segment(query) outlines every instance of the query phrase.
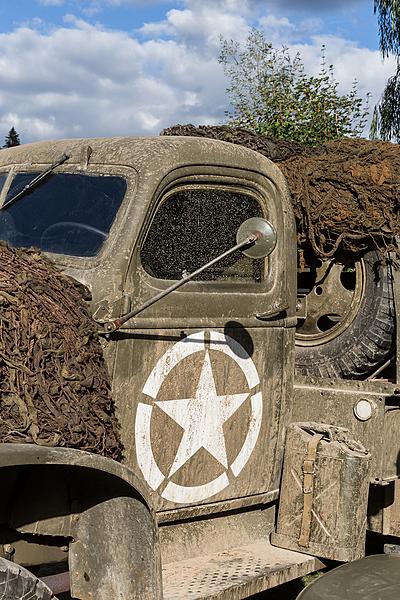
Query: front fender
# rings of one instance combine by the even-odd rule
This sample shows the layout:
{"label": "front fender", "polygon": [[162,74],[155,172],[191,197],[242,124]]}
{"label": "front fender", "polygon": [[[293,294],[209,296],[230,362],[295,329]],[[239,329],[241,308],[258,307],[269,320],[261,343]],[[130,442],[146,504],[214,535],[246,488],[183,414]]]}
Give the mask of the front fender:
{"label": "front fender", "polygon": [[[162,598],[161,581],[161,566],[157,524],[149,495],[140,480],[129,468],[108,458],[69,448],[52,448],[26,444],[0,444],[0,477],[3,481],[3,489],[8,500],[6,514],[9,527],[20,534],[31,536],[62,537],[69,540],[69,559],[71,591],[73,597],[83,600],[89,599],[104,600],[156,599]],[[12,482],[12,489],[7,490],[7,482]]]}

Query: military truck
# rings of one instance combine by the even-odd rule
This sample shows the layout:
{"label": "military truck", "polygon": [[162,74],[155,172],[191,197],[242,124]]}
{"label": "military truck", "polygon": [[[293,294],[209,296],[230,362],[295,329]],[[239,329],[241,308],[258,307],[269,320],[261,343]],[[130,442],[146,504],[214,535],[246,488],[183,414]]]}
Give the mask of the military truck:
{"label": "military truck", "polygon": [[[34,143],[0,151],[0,238],[15,246],[40,248],[66,273],[88,288],[90,308],[101,334],[124,446],[123,463],[74,449],[23,444],[0,443],[1,590],[6,598],[50,598],[66,591],[79,600],[245,598],[322,568],[331,561],[349,562],[364,556],[367,530],[394,543],[400,535],[399,474],[400,377],[398,367],[392,379],[352,380],[294,375],[295,330],[305,308],[297,298],[295,221],[285,179],[276,165],[249,149],[199,137],[81,139]],[[398,272],[391,270],[390,282],[396,299]]]}

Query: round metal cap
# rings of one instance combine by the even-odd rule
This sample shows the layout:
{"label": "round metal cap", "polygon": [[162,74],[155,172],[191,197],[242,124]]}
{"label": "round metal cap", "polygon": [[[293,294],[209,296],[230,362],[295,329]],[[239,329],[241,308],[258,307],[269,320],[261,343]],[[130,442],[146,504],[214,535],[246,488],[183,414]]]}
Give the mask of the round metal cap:
{"label": "round metal cap", "polygon": [[277,239],[276,231],[272,224],[265,219],[258,217],[252,217],[242,223],[238,229],[236,237],[237,243],[240,243],[250,236],[254,234],[258,236],[256,242],[247,248],[242,249],[243,254],[251,258],[263,258],[269,255],[274,249],[276,245]]}
{"label": "round metal cap", "polygon": [[373,407],[369,401],[365,399],[363,399],[354,404],[353,411],[356,418],[361,421],[366,421],[370,419],[372,415],[373,411]]}

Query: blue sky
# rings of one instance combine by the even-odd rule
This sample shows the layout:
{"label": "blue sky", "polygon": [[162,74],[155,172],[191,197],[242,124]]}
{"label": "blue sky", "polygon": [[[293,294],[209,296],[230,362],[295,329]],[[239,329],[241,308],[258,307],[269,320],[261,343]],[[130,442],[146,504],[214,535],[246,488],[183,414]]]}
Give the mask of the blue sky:
{"label": "blue sky", "polygon": [[161,19],[166,11],[174,3],[164,2],[142,2],[114,4],[103,2],[99,3],[76,0],[60,2],[55,1],[25,0],[18,0],[14,1],[2,0],[0,9],[1,31],[10,31],[22,24],[32,22],[38,18],[54,26],[62,26],[65,13],[72,13],[93,23],[99,21],[111,28],[120,29],[130,31],[140,27],[144,21],[151,21]]}
{"label": "blue sky", "polygon": [[[140,29],[145,22],[161,21],[168,10],[184,8],[184,2],[154,0],[149,2],[143,1],[116,0],[112,1],[70,0],[17,0],[13,2],[2,0],[0,4],[0,31],[9,32],[22,25],[39,26],[38,19],[48,26],[59,27],[63,25],[65,14],[73,14],[94,24],[99,23],[109,28],[134,33]],[[375,50],[378,46],[377,35],[377,23],[373,8],[373,0],[363,0],[344,2],[331,1],[305,2],[299,1],[285,2],[258,2],[258,14],[268,13],[268,4],[274,14],[287,17],[295,23],[308,18],[321,18],[321,29],[333,35],[352,39],[362,45]],[[257,25],[257,20],[253,19],[248,22]]]}
{"label": "blue sky", "polygon": [[358,78],[360,94],[372,93],[372,103],[378,99],[387,78],[394,70],[394,60],[382,62],[378,49],[377,24],[372,0],[208,0],[150,1],[136,0],[0,0],[0,139],[14,125],[24,141],[49,138],[113,135],[157,135],[161,129],[176,123],[218,123],[224,121],[224,113],[228,106],[225,91],[227,83],[217,59],[220,35],[243,41],[252,26],[260,27],[275,45],[284,44],[300,52],[309,72],[318,72],[321,45],[326,44],[327,62],[334,64],[341,91],[348,91],[354,78]]}

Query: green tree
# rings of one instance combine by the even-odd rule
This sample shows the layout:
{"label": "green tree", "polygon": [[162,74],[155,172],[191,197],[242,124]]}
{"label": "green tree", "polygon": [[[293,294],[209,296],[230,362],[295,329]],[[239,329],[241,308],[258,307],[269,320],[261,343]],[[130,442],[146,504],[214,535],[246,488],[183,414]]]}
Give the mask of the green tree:
{"label": "green tree", "polygon": [[345,136],[359,136],[365,127],[368,116],[368,97],[364,100],[358,96],[356,80],[349,94],[340,95],[338,91],[338,83],[334,77],[334,69],[332,65],[327,68],[325,62],[325,47],[322,47],[320,73],[316,76],[307,76],[300,53],[292,57],[287,47],[276,49],[265,38],[263,32],[254,28],[250,33],[244,46],[232,40],[228,41],[222,38],[219,59],[230,82],[227,92],[232,109],[225,113],[231,125],[245,127],[256,132],[273,137],[298,141],[311,145]]}
{"label": "green tree", "polygon": [[7,148],[15,146],[20,145],[20,140],[19,135],[16,131],[14,127],[12,127],[5,138],[5,143],[3,147]]}
{"label": "green tree", "polygon": [[400,0],[374,0],[374,11],[378,18],[379,36],[379,43],[381,52],[384,59],[391,54],[395,55],[397,59],[397,66],[395,74],[390,77],[382,94],[380,101],[374,108],[371,126],[371,137],[387,140],[391,140],[399,142],[400,138]]}

